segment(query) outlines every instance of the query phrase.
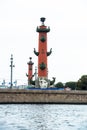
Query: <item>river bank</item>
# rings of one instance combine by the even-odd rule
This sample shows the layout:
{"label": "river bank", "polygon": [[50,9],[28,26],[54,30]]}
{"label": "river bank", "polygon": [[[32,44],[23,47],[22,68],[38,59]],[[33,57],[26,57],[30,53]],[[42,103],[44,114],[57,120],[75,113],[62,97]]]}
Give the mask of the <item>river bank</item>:
{"label": "river bank", "polygon": [[17,103],[15,104],[26,103],[41,103],[52,104],[50,103],[55,104],[87,104],[87,91],[73,91],[57,90],[34,90],[18,89],[0,89],[0,104],[13,104]]}

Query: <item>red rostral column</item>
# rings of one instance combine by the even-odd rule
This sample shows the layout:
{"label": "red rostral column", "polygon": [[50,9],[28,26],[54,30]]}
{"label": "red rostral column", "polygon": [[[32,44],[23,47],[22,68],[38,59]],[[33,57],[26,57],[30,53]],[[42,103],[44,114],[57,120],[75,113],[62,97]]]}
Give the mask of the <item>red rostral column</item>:
{"label": "red rostral column", "polygon": [[31,82],[33,75],[32,76],[33,70],[33,64],[35,64],[31,61],[32,59],[32,57],[28,58],[31,60],[27,63],[28,65],[28,74],[25,75],[28,77],[28,85],[32,83]]}
{"label": "red rostral column", "polygon": [[47,53],[47,33],[50,32],[50,27],[45,26],[44,24],[45,18],[43,17],[39,20],[41,20],[42,24],[41,26],[37,27],[36,31],[39,33],[38,46],[38,51],[37,53],[34,47],[34,52],[38,57],[38,77],[48,78],[48,69],[47,60],[47,56],[49,56],[51,54],[52,50],[51,48],[49,53],[48,51]]}

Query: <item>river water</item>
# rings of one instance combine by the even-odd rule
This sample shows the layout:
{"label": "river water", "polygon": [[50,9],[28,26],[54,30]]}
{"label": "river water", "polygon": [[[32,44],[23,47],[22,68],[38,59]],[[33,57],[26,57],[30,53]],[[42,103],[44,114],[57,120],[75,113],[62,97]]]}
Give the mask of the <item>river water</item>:
{"label": "river water", "polygon": [[14,104],[10,105],[0,105],[0,130],[87,130],[87,105],[52,105],[43,104],[39,105],[32,104],[17,105],[17,104],[12,105]]}

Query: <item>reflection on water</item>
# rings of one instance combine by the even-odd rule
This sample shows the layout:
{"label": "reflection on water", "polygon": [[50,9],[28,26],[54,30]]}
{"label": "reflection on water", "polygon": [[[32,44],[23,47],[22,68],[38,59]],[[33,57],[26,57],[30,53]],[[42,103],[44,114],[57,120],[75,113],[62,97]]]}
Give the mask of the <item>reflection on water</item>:
{"label": "reflection on water", "polygon": [[0,130],[87,130],[87,106],[85,105],[46,105],[48,104],[41,105],[37,105],[33,104],[33,105],[28,104],[26,105],[0,105]]}

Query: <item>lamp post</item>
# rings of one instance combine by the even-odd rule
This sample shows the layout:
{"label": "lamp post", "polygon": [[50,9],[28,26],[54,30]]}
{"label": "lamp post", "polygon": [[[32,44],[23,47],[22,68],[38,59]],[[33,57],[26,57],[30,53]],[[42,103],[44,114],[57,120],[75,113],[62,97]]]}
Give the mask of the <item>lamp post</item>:
{"label": "lamp post", "polygon": [[10,88],[12,88],[13,84],[12,80],[13,82],[13,67],[15,67],[13,64],[13,55],[11,53],[11,59],[10,57],[11,62],[11,66],[10,64],[11,70],[11,79],[10,84]]}

